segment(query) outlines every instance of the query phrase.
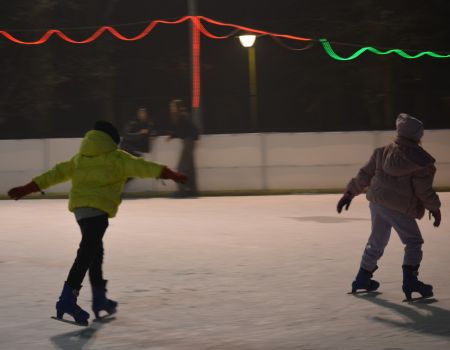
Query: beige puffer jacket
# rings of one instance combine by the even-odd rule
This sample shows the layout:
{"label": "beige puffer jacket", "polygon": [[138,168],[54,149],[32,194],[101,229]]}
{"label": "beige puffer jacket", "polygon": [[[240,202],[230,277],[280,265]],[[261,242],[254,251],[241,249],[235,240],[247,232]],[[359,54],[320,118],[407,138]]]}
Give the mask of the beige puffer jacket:
{"label": "beige puffer jacket", "polygon": [[434,165],[435,159],[418,144],[403,137],[398,137],[396,141],[384,147],[376,149],[369,161],[349,183],[347,189],[353,196],[362,193],[368,186],[367,199],[382,206],[396,210],[418,219],[423,217],[426,209],[433,211],[438,210],[441,204],[438,196],[432,186],[436,169]]}

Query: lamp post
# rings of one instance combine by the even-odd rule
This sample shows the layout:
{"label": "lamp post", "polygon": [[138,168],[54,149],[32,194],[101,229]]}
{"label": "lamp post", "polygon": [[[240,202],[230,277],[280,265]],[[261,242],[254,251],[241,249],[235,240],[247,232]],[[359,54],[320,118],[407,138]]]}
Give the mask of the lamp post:
{"label": "lamp post", "polygon": [[257,131],[258,127],[257,95],[256,74],[256,56],[255,49],[254,45],[256,40],[256,35],[249,34],[239,35],[239,40],[243,47],[248,48],[248,54],[249,76],[249,87],[250,109],[250,119],[251,127],[253,131]]}

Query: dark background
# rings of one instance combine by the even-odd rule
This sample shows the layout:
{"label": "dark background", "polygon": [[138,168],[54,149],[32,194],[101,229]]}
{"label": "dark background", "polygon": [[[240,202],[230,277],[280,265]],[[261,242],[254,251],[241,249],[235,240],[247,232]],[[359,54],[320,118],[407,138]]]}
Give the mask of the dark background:
{"label": "dark background", "polygon": [[[93,43],[85,45],[71,45],[55,37],[44,45],[32,46],[17,45],[0,37],[0,138],[79,137],[98,119],[107,119],[122,127],[126,121],[134,116],[137,108],[143,106],[148,108],[161,134],[169,128],[168,103],[172,98],[190,98],[188,24],[175,26],[160,26],[142,41],[123,42],[106,35]],[[394,55],[384,56],[365,54],[358,59],[346,62],[336,61],[326,55],[319,43],[307,51],[290,51],[269,37],[259,37],[256,44],[257,62],[259,131],[322,131],[391,129],[397,112],[407,112],[422,119],[428,128],[450,128],[450,59],[431,59],[406,60]],[[450,0],[389,0],[345,0],[339,1],[317,0],[239,0],[216,1],[199,0],[199,14],[221,20],[271,31],[356,44],[448,52],[450,39]],[[30,40],[37,39],[49,28],[89,27],[63,30],[77,39],[85,38],[101,25],[129,24],[115,27],[121,32],[130,35],[140,33],[150,20],[176,18],[187,14],[186,0],[34,0],[2,1],[0,16],[0,29],[8,30],[20,38]],[[247,53],[236,38],[220,41],[202,37],[202,97],[204,133],[230,133],[251,131],[249,118]],[[358,48],[333,44],[336,51],[344,55],[352,53]],[[230,30],[207,26],[213,32],[223,34]],[[292,47],[303,47],[304,43],[282,41]]]}

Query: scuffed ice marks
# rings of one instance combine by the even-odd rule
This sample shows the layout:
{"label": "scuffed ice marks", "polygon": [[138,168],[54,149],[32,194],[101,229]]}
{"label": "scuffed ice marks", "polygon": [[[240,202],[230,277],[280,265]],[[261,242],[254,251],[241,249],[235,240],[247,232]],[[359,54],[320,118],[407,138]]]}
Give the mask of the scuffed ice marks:
{"label": "scuffed ice marks", "polygon": [[[295,195],[264,197],[218,197],[189,202],[162,199],[125,201],[118,217],[112,221],[105,239],[105,278],[109,280],[108,295],[121,304],[115,320],[106,324],[93,324],[84,331],[50,319],[61,287],[78,246],[80,234],[72,215],[66,211],[66,200],[0,201],[0,262],[0,335],[0,348],[10,350],[78,349],[89,350],[107,349],[210,350],[320,350],[341,349],[358,350],[403,349],[413,350],[450,349],[450,284],[449,273],[450,221],[444,221],[437,231],[427,220],[419,221],[425,241],[421,275],[434,284],[437,303],[429,305],[403,303],[401,258],[404,247],[394,234],[376,273],[381,283],[380,295],[366,298],[347,296],[370,231],[369,210],[364,198],[355,197],[351,213],[344,213],[340,222],[334,219],[337,195]],[[80,305],[91,312],[91,289],[86,279],[79,298]],[[450,204],[450,193],[441,193],[444,206]]]}

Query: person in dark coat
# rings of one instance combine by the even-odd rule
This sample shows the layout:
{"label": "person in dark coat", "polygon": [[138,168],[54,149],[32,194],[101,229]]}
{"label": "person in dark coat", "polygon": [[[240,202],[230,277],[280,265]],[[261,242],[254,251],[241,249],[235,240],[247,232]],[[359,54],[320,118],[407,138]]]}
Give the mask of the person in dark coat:
{"label": "person in dark coat", "polygon": [[121,145],[121,148],[134,156],[143,157],[145,153],[151,153],[151,137],[155,135],[153,123],[150,119],[146,108],[139,108],[137,114],[136,118],[127,123],[124,129],[123,137]]}
{"label": "person in dark coat", "polygon": [[170,102],[169,109],[173,127],[168,139],[178,138],[182,140],[182,149],[178,164],[178,169],[183,171],[188,177],[188,181],[184,184],[178,186],[178,191],[173,195],[180,198],[191,197],[197,197],[198,193],[195,164],[195,152],[196,144],[199,138],[199,132],[193,121],[191,116],[182,100],[177,99]]}

